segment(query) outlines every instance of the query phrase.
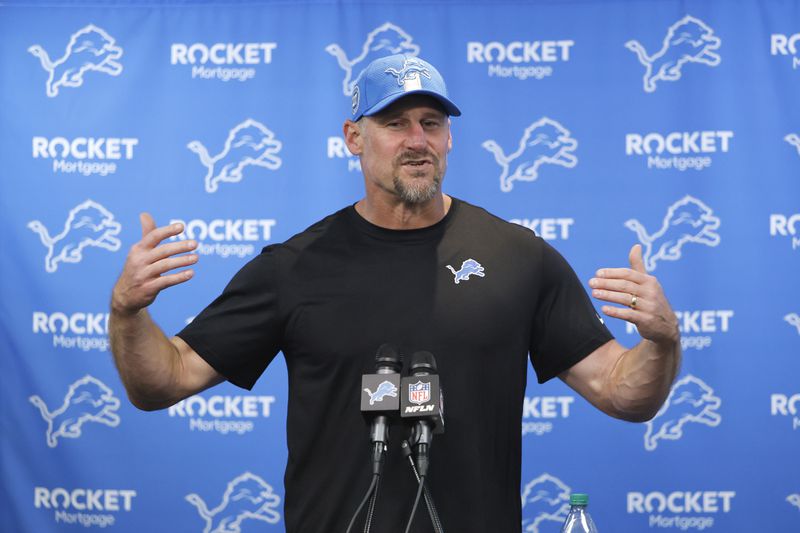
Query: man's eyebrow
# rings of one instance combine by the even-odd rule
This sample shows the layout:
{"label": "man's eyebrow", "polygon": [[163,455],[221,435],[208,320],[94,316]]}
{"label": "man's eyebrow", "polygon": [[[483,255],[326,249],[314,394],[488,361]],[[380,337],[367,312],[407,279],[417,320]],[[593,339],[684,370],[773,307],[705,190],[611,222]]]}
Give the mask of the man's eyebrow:
{"label": "man's eyebrow", "polygon": [[380,113],[373,118],[375,118],[381,121],[384,121],[398,118],[403,115],[403,111],[385,111],[387,112]]}
{"label": "man's eyebrow", "polygon": [[[372,117],[380,121],[383,121],[395,119],[403,117],[407,110],[401,109],[399,110],[389,110],[380,112]],[[447,117],[447,114],[440,110],[433,108],[429,108],[423,112],[422,118],[432,118],[443,119]]]}

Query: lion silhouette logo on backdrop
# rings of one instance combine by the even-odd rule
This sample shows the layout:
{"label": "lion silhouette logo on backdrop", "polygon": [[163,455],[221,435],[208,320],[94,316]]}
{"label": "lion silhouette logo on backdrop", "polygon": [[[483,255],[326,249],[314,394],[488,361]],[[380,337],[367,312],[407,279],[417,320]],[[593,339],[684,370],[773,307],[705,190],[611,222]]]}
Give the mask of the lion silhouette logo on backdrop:
{"label": "lion silhouette logo on backdrop", "polygon": [[346,72],[342,84],[344,96],[352,96],[358,79],[366,67],[373,61],[378,58],[401,53],[411,56],[417,56],[421,48],[412,42],[413,38],[401,28],[389,22],[386,22],[369,33],[362,46],[360,54],[352,59],[348,59],[344,51],[339,44],[334,43],[327,46],[325,50],[336,58],[340,68]]}
{"label": "lion silhouette logo on backdrop", "polygon": [[560,531],[560,527],[566,519],[570,506],[570,497],[571,489],[559,479],[549,474],[545,473],[526,484],[522,492],[522,532],[527,533],[543,533]]}
{"label": "lion silhouette logo on backdrop", "polygon": [[535,181],[539,176],[540,167],[547,164],[562,166],[566,168],[574,168],[578,161],[574,153],[578,143],[571,135],[570,131],[558,122],[547,117],[543,117],[526,128],[519,142],[517,150],[507,155],[495,140],[490,139],[482,143],[482,147],[493,154],[496,161],[503,169],[500,179],[500,187],[503,192],[508,192],[512,190],[514,181]]}
{"label": "lion silhouette logo on backdrop", "polygon": [[203,499],[198,495],[193,493],[186,496],[186,500],[197,508],[198,514],[207,522],[203,533],[241,533],[241,523],[246,520],[255,520],[275,524],[281,520],[278,510],[281,500],[280,496],[274,493],[273,488],[260,477],[249,472],[245,472],[228,483],[220,504],[210,511]]}
{"label": "lion silhouette logo on backdrop", "polygon": [[282,143],[276,139],[274,133],[263,124],[253,119],[247,119],[231,129],[221,152],[214,156],[210,156],[205,146],[199,141],[195,140],[188,143],[187,147],[198,155],[202,164],[207,168],[207,173],[204,179],[205,189],[209,194],[217,191],[220,183],[237,183],[243,179],[243,172],[247,167],[254,166],[275,170],[281,167],[282,161],[277,155],[282,147]]}
{"label": "lion silhouette logo on backdrop", "polygon": [[684,427],[691,422],[713,427],[719,426],[722,418],[718,412],[722,402],[720,398],[714,394],[714,390],[700,379],[692,375],[688,375],[675,383],[666,401],[654,418],[646,423],[646,432],[644,438],[645,449],[649,451],[655,450],[660,440],[677,440],[683,437]]}
{"label": "lion silhouette logo on backdrop", "polygon": [[688,243],[702,244],[711,247],[716,247],[720,241],[720,236],[716,231],[720,224],[720,219],[714,215],[712,209],[703,202],[691,196],[687,195],[669,207],[659,230],[649,235],[644,226],[637,219],[631,219],[625,222],[625,227],[635,232],[639,241],[643,246],[643,256],[646,270],[654,271],[658,260],[677,260],[681,258],[684,245]]}
{"label": "lion silhouette logo on backdrop", "polygon": [[115,39],[104,30],[92,23],[72,34],[63,56],[57,60],[51,60],[46,50],[40,44],[35,44],[29,47],[28,51],[40,60],[42,67],[49,75],[46,85],[46,93],[48,97],[58,96],[60,87],[80,87],[83,83],[85,74],[90,71],[100,72],[114,76],[118,76],[122,71],[123,67],[118,61],[124,50],[115,44]]}
{"label": "lion silhouette logo on backdrop", "polygon": [[48,250],[45,259],[45,270],[49,273],[54,273],[57,269],[59,263],[77,263],[83,259],[83,250],[88,247],[96,247],[112,251],[119,251],[122,242],[116,237],[121,232],[121,225],[114,219],[114,215],[102,205],[90,199],[78,205],[70,211],[61,233],[51,237],[47,229],[42,222],[35,220],[28,223],[27,227],[39,235],[41,242]]}
{"label": "lion silhouette logo on backdrop", "polygon": [[43,400],[37,395],[30,396],[29,401],[38,408],[42,417],[48,424],[46,436],[48,446],[52,448],[56,447],[58,443],[58,438],[79,438],[82,434],[82,428],[86,423],[94,422],[113,427],[119,426],[120,418],[117,412],[120,406],[120,400],[114,396],[113,391],[101,381],[93,376],[88,375],[70,385],[62,404],[59,408],[51,412]]}
{"label": "lion silhouette logo on backdrop", "polygon": [[713,30],[699,19],[688,15],[678,21],[669,28],[659,51],[649,56],[643,46],[636,40],[630,40],[625,43],[625,47],[635,53],[639,61],[645,68],[645,73],[643,79],[644,90],[651,93],[656,91],[656,81],[676,81],[681,78],[683,66],[688,63],[696,63],[714,67],[720,64],[721,56],[715,52],[721,45],[721,39],[715,36]]}

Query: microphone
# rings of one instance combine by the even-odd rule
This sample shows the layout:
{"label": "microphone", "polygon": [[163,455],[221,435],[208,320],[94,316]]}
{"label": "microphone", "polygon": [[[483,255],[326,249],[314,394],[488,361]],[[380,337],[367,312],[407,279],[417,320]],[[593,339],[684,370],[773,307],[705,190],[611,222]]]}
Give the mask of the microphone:
{"label": "microphone", "polygon": [[385,343],[378,348],[375,359],[376,367],[376,374],[366,374],[362,376],[361,412],[370,420],[370,442],[372,443],[373,473],[380,474],[382,467],[388,442],[389,420],[390,415],[396,415],[400,403],[398,395],[400,384],[400,376],[399,372],[402,366],[401,357],[393,345]]}
{"label": "microphone", "polygon": [[441,390],[434,357],[430,352],[422,351],[413,354],[410,367],[410,376],[401,379],[401,417],[413,422],[411,434],[409,441],[415,455],[420,476],[425,476],[428,468],[428,455],[434,434],[444,433],[443,396]]}

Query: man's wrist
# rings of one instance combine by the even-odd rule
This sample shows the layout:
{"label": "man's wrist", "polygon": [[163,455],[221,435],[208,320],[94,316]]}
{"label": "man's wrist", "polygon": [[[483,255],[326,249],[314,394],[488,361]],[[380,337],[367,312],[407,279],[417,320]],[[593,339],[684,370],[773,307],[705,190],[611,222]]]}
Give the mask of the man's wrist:
{"label": "man's wrist", "polygon": [[147,308],[132,307],[124,305],[119,298],[112,294],[110,305],[111,314],[120,318],[132,318]]}

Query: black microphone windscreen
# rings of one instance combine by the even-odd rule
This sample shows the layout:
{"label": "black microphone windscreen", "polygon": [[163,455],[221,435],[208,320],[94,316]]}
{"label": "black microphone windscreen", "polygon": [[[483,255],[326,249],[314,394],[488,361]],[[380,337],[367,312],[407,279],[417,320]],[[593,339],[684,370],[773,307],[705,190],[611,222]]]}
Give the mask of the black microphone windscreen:
{"label": "black microphone windscreen", "polygon": [[388,343],[383,343],[378,349],[376,353],[375,360],[377,366],[389,365],[395,368],[395,371],[399,371],[402,365],[401,364],[402,359],[396,347],[392,344]]}
{"label": "black microphone windscreen", "polygon": [[437,373],[437,367],[433,354],[427,351],[418,351],[413,354],[411,359],[410,372],[413,374],[420,371],[427,371],[431,373]]}

